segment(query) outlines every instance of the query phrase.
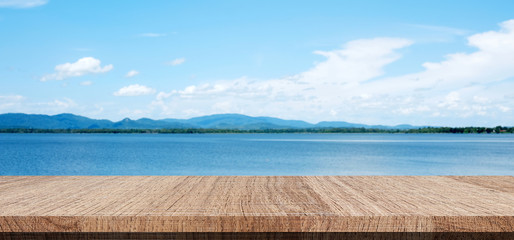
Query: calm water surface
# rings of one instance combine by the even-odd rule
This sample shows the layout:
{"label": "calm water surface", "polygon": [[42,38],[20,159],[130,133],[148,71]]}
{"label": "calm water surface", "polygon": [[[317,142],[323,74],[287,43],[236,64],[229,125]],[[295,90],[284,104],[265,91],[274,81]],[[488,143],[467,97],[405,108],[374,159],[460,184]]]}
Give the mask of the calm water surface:
{"label": "calm water surface", "polygon": [[460,135],[438,134],[211,134],[195,135],[99,134],[0,134],[0,175],[514,175],[514,135]]}

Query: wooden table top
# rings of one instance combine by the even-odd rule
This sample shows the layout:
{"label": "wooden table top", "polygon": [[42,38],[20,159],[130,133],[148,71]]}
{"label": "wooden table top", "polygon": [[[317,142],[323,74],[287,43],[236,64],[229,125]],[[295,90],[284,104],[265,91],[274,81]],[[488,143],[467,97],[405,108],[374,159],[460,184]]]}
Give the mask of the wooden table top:
{"label": "wooden table top", "polygon": [[510,232],[514,231],[514,176],[508,176],[0,176],[0,232]]}

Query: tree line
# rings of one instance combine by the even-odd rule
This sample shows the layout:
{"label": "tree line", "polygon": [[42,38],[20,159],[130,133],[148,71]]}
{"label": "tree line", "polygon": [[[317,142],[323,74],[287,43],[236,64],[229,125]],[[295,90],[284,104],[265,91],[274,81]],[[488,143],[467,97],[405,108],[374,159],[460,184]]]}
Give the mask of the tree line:
{"label": "tree line", "polygon": [[0,133],[79,133],[90,134],[99,133],[122,134],[202,134],[241,133],[404,133],[408,134],[429,133],[441,133],[464,134],[493,134],[514,133],[514,127],[506,127],[498,126],[493,128],[485,127],[426,127],[414,129],[392,129],[360,128],[307,128],[269,129],[244,130],[238,129],[213,129],[193,128],[153,129],[43,129],[21,128],[0,129]]}

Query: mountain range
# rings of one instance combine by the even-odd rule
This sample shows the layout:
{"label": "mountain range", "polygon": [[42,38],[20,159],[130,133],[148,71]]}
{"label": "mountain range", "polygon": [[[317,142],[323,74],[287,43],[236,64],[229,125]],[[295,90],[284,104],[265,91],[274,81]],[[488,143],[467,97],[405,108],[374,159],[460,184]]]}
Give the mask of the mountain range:
{"label": "mountain range", "polygon": [[370,125],[351,123],[340,121],[321,122],[314,124],[299,120],[287,120],[270,117],[254,117],[238,114],[218,114],[191,118],[189,119],[166,119],[156,120],[145,118],[134,120],[128,118],[115,122],[103,119],[93,119],[77,115],[66,113],[55,115],[27,114],[20,113],[8,113],[4,114],[0,114],[0,129],[24,128],[37,129],[157,129],[170,128],[181,129],[189,128],[222,129],[257,130],[268,129],[290,129],[313,128],[365,128],[388,129],[410,129],[419,128],[418,126],[406,125],[387,126],[381,125]]}

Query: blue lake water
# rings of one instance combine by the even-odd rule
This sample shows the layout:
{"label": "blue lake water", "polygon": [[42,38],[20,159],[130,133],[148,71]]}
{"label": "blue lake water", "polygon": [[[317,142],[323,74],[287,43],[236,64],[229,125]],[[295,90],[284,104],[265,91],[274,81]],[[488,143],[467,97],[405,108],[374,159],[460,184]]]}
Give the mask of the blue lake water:
{"label": "blue lake water", "polygon": [[153,135],[149,134],[0,134],[0,175],[514,175],[514,135],[504,134],[479,135],[423,134],[190,134]]}

